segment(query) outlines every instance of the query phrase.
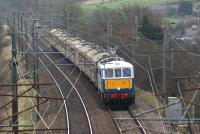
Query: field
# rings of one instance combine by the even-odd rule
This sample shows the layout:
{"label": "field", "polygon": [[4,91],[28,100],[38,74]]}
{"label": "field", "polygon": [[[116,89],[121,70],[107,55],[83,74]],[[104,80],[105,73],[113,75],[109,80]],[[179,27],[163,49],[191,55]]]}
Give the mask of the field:
{"label": "field", "polygon": [[102,0],[96,0],[92,2],[89,0],[89,1],[82,4],[83,9],[87,11],[93,10],[99,7],[106,7],[112,9],[118,9],[124,6],[139,6],[146,7],[158,4],[163,4],[167,2],[167,1],[170,2],[175,2],[179,0],[111,0],[107,1],[109,0],[103,0],[106,2],[102,3]]}

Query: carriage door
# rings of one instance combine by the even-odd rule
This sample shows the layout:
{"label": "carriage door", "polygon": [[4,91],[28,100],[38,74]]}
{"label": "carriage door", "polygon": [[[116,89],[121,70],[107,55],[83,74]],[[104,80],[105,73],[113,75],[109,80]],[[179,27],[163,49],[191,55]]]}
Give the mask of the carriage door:
{"label": "carriage door", "polygon": [[97,73],[98,71],[97,76],[97,81],[98,89],[101,89],[101,81],[102,77],[101,79],[102,75],[102,70],[98,68],[97,71],[98,69]]}

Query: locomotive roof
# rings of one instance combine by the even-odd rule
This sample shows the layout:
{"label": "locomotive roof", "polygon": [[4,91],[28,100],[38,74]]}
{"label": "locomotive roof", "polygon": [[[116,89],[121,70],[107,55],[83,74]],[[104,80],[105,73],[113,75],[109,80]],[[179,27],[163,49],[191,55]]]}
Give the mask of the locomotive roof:
{"label": "locomotive roof", "polygon": [[134,66],[128,62],[120,60],[115,61],[114,59],[114,61],[102,62],[104,63],[99,62],[98,64],[98,68],[104,69],[109,68],[131,68]]}

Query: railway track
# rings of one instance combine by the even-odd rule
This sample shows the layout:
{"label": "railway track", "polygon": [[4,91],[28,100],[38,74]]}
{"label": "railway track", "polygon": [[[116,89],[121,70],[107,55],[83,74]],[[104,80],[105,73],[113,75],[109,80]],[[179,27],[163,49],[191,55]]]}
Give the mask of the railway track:
{"label": "railway track", "polygon": [[[42,53],[39,57],[40,57],[39,60],[42,65],[49,74],[58,88],[59,91],[61,95],[61,97],[67,99],[67,101],[64,101],[65,111],[67,120],[66,124],[68,129],[67,133],[69,134],[72,133],[72,134],[79,133],[84,133],[93,134],[92,126],[91,123],[88,112],[85,105],[83,100],[75,86],[79,78],[78,76],[75,82],[72,82],[65,73],[63,69],[56,64],[62,64],[63,61],[61,60],[55,64],[55,63],[51,56],[50,57],[51,54]],[[39,47],[39,51],[41,51],[42,52],[46,45],[49,47],[47,43],[44,41],[43,41],[39,43],[41,44],[43,48]]]}
{"label": "railway track", "polygon": [[[131,133],[138,134],[147,134],[146,130],[143,127],[140,121],[135,118],[134,117],[133,112],[132,114],[131,110],[127,110],[113,111],[108,107],[108,111],[109,111],[116,125],[116,127],[117,127],[120,134],[133,134]],[[132,120],[123,120],[123,118],[132,118]]]}

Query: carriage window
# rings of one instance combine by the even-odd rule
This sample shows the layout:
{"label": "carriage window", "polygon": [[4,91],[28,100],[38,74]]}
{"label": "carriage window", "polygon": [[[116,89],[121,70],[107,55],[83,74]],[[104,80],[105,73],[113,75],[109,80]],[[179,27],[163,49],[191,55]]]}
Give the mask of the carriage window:
{"label": "carriage window", "polygon": [[121,77],[121,69],[115,69],[115,77]]}
{"label": "carriage window", "polygon": [[105,78],[112,78],[113,76],[113,69],[105,69]]}
{"label": "carriage window", "polygon": [[123,77],[131,77],[131,68],[124,68],[123,71]]}

